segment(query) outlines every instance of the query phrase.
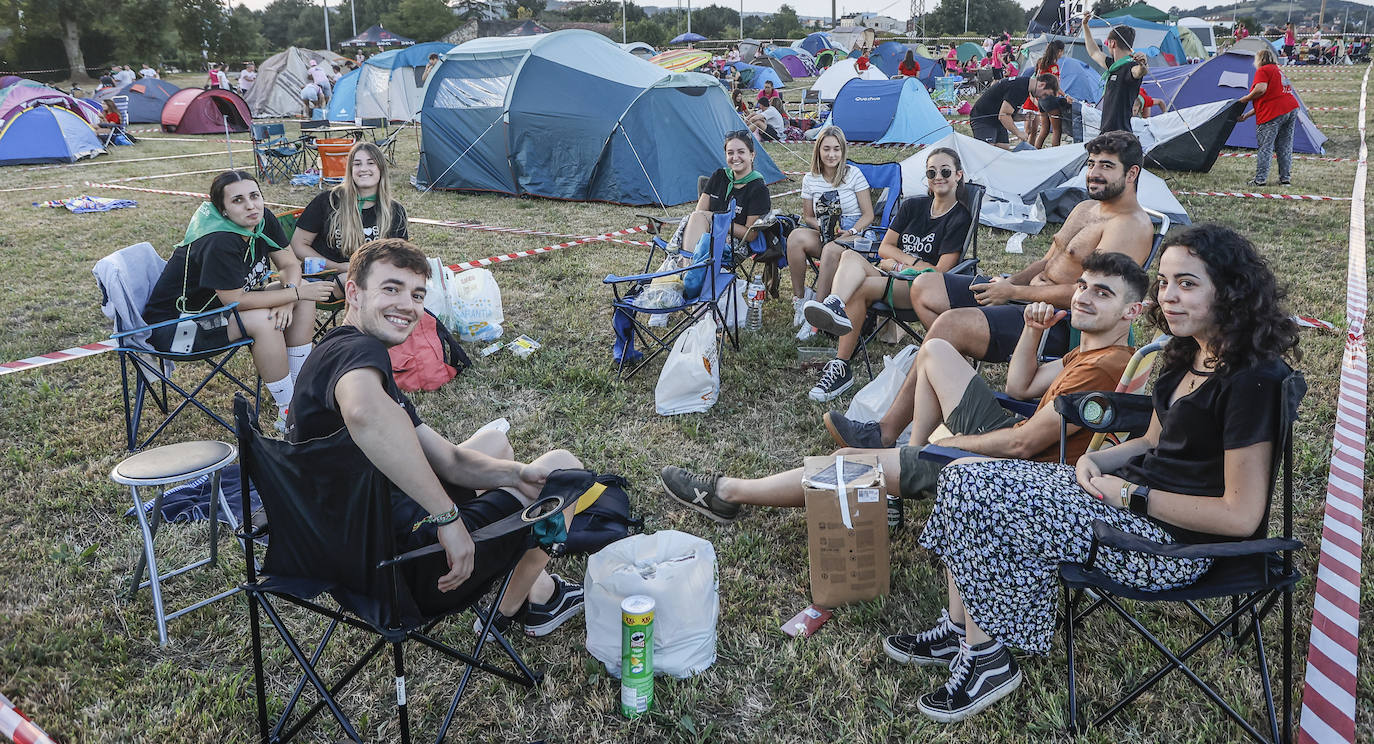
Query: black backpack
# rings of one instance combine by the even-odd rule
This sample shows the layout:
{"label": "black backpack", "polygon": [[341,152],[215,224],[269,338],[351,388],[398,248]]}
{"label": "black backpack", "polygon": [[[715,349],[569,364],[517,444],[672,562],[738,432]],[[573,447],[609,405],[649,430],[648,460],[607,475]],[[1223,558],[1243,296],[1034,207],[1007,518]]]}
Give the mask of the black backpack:
{"label": "black backpack", "polygon": [[566,542],[562,544],[562,554],[591,554],[614,542],[642,529],[644,522],[642,518],[631,518],[629,496],[626,490],[628,482],[620,476],[611,474],[597,475],[596,481],[607,486],[598,499],[573,518]]}

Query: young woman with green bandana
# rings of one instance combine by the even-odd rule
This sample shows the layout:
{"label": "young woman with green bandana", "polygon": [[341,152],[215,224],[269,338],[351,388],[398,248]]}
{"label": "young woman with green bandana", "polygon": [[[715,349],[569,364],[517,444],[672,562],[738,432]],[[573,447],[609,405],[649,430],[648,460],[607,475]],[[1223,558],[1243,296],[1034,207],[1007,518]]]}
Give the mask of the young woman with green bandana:
{"label": "young woman with green bandana", "polygon": [[708,237],[711,215],[725,211],[732,199],[735,203],[735,216],[731,227],[732,238],[746,242],[754,238],[753,224],[771,210],[771,199],[762,175],[754,169],[756,141],[748,129],[727,132],[724,144],[726,167],[712,173],[700,196],[695,210],[689,217],[683,233],[683,247],[690,250]]}
{"label": "young woman with green bandana", "polygon": [[358,142],[350,149],[344,179],[339,185],[318,195],[310,202],[297,220],[295,231],[291,238],[291,249],[301,261],[313,257],[324,258],[325,269],[346,272],[348,268],[348,257],[364,243],[372,240],[391,237],[408,239],[407,215],[402,205],[391,198],[387,160],[379,147],[369,142]]}
{"label": "young woman with green bandana", "polygon": [[[314,303],[330,297],[329,283],[301,283],[301,264],[294,255],[275,216],[266,209],[258,182],[244,171],[226,171],[215,178],[210,189],[210,201],[201,204],[191,218],[182,241],[175,247],[144,309],[144,321],[151,325],[238,302],[236,323],[224,314],[157,328],[149,340],[159,350],[191,352],[220,347],[246,336],[254,339],[250,349],[257,368],[278,407],[281,423],[294,390],[294,379],[310,350],[314,323]],[[273,265],[280,274],[281,284],[278,288],[267,289]]]}

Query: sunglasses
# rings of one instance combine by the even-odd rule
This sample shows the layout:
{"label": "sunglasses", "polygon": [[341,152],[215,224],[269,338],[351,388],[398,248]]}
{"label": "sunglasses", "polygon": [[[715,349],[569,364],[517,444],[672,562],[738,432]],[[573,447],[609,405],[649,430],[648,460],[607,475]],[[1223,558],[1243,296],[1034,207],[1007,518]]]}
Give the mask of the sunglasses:
{"label": "sunglasses", "polygon": [[956,172],[951,168],[946,166],[939,169],[938,171],[934,168],[929,168],[925,171],[926,177],[928,180],[936,178],[938,176],[945,179],[951,178],[949,177]]}
{"label": "sunglasses", "polygon": [[733,139],[747,139],[753,136],[749,129],[741,129],[732,131],[726,133],[725,138],[726,141]]}

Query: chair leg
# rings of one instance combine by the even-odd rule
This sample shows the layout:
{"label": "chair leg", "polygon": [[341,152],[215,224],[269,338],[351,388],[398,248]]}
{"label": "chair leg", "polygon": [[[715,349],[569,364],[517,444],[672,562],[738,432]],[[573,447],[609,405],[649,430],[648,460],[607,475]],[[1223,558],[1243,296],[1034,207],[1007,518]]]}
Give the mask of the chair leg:
{"label": "chair leg", "polygon": [[1283,699],[1283,724],[1282,741],[1286,744],[1290,744],[1293,740],[1292,711],[1292,676],[1293,642],[1292,590],[1284,590],[1283,603],[1282,640],[1282,649],[1283,657],[1281,666]]}
{"label": "chair leg", "polygon": [[408,714],[406,692],[406,680],[404,664],[404,655],[402,643],[393,641],[392,646],[393,653],[397,708],[401,744],[410,744],[411,741]]}
{"label": "chair leg", "polygon": [[152,594],[160,646],[167,646],[168,636],[159,576],[154,549],[154,539],[157,525],[160,521],[160,513],[163,490],[159,489],[158,495],[154,501],[153,520],[151,525],[144,511],[137,487],[130,487],[135,505],[135,513],[139,522],[144,544],[143,555],[134,573],[129,592],[131,598],[135,595],[140,585],[145,564],[149,573],[149,584]]}
{"label": "chair leg", "polygon": [[1276,712],[1272,687],[1262,633],[1262,615],[1252,607],[1250,613],[1256,649],[1258,670],[1260,675],[1270,736],[1269,741],[1275,744],[1279,741],[1279,726]]}
{"label": "chair leg", "polygon": [[327,687],[307,661],[306,657],[278,614],[269,602],[261,601],[262,608],[306,676],[315,688],[332,714],[351,740],[361,743],[363,739],[359,736],[350,721],[340,708]]}
{"label": "chair leg", "polygon": [[1070,735],[1076,735],[1080,733],[1077,696],[1075,666],[1075,605],[1076,593],[1070,590],[1068,584],[1063,584],[1063,588],[1065,607],[1064,626],[1067,678],[1067,729]]}
{"label": "chair leg", "polygon": [[248,601],[250,616],[250,632],[254,674],[254,684],[256,696],[256,710],[262,744],[269,744],[269,727],[266,704],[266,695],[263,668],[259,603],[262,599],[260,594],[245,582],[244,587]]}

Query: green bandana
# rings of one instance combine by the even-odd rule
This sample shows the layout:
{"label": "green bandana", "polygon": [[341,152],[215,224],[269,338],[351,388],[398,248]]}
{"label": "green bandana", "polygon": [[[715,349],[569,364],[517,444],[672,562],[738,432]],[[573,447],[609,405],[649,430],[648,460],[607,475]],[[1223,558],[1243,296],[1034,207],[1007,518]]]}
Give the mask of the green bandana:
{"label": "green bandana", "polygon": [[[256,243],[260,239],[277,251],[283,248],[264,233],[265,220],[259,222],[255,229],[251,231],[231,221],[217,210],[210,202],[206,201],[197,208],[189,222],[182,242],[175,247],[189,246],[197,240],[207,235],[219,232],[227,232],[247,237],[247,255],[256,255]],[[198,310],[189,310],[184,306],[188,291],[188,275],[183,276],[183,292],[177,303],[178,310],[183,313],[199,313],[207,309],[211,301]],[[188,254],[184,266],[185,272],[189,271],[190,258]]]}
{"label": "green bandana", "polygon": [[357,205],[360,212],[370,207],[375,206],[378,200],[377,196],[375,194],[371,196],[357,196]]}
{"label": "green bandana", "polygon": [[732,193],[737,189],[755,180],[762,180],[762,175],[756,170],[752,170],[744,176],[738,179],[735,178],[731,169],[727,168],[724,171],[729,181],[729,184],[724,198],[728,201]]}
{"label": "green bandana", "polygon": [[1127,64],[1133,64],[1135,61],[1133,57],[1128,55],[1112,63],[1107,70],[1101,73],[1101,79],[1105,82],[1111,74]]}

